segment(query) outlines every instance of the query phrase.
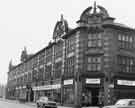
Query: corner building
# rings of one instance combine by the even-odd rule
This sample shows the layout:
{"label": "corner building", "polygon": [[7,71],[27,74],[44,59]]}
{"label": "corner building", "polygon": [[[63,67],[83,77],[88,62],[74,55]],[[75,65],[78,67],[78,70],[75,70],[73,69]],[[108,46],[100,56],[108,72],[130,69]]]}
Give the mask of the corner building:
{"label": "corner building", "polygon": [[114,22],[115,18],[111,17],[110,16],[105,8],[101,6],[94,5],[93,7],[89,7],[82,12],[80,18],[77,22],[78,26],[73,29],[69,28],[66,20],[61,15],[61,19],[56,23],[53,34],[53,42],[51,42],[43,49],[36,53],[32,55],[27,54],[27,50],[22,51],[21,59],[21,63],[14,67],[10,61],[8,76],[7,93],[7,98],[14,99],[24,99],[27,101],[35,101],[41,96],[46,96],[51,97],[61,104],[66,105],[70,105],[79,107],[82,106],[89,106],[106,105],[113,104],[117,99],[124,98],[135,98],[135,34],[135,30],[125,25]]}

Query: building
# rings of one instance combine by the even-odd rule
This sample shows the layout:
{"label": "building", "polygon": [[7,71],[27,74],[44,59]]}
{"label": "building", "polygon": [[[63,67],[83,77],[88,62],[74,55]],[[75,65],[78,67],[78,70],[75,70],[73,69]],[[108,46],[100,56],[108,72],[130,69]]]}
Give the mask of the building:
{"label": "building", "polygon": [[5,98],[5,85],[2,85],[1,83],[0,88],[0,98]]}
{"label": "building", "polygon": [[21,63],[14,67],[10,62],[8,75],[7,94],[7,98],[14,99],[24,99],[28,101],[35,101],[41,96],[45,96],[52,97],[58,102],[65,105],[74,105],[78,107],[84,105],[93,106],[101,104],[107,105],[112,104],[119,98],[135,98],[135,34],[135,29],[129,27],[125,25],[114,22],[115,18],[111,17],[110,16],[107,11],[104,7],[100,6],[95,3],[93,7],[89,7],[83,11],[78,21],[77,22],[78,26],[73,29],[69,28],[66,20],[61,15],[61,19],[56,24],[54,29],[53,38],[53,42],[51,42],[43,49],[36,53],[32,55],[27,54],[26,48],[22,52],[21,59]]}

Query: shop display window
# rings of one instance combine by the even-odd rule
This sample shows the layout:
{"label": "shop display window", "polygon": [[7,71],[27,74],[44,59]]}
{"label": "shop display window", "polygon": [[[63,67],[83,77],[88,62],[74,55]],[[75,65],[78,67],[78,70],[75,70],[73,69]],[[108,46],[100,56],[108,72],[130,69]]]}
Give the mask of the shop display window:
{"label": "shop display window", "polygon": [[67,104],[73,104],[74,102],[74,97],[73,88],[71,87],[65,87],[64,90],[64,103]]}

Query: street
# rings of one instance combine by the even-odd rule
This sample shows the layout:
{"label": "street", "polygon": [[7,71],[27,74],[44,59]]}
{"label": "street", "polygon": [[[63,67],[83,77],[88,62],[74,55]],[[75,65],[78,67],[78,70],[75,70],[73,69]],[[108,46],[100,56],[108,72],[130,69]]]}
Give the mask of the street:
{"label": "street", "polygon": [[22,104],[18,102],[12,102],[1,100],[0,101],[0,108],[37,108],[35,106],[24,104],[22,102]]}
{"label": "street", "polygon": [[[0,98],[0,108],[36,108],[36,104],[32,103],[20,103],[17,101],[12,100],[8,100]],[[72,108],[72,107],[58,106],[58,108]],[[81,107],[84,108],[100,108],[98,107]]]}

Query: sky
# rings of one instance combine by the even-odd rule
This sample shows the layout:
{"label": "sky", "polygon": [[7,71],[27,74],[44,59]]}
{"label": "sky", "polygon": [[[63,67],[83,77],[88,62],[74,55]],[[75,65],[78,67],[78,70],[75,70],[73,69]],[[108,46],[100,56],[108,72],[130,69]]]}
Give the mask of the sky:
{"label": "sky", "polygon": [[12,58],[12,63],[16,65],[20,63],[20,59],[21,51],[23,50],[24,46],[27,48],[28,53],[35,53],[45,47],[52,38],[53,31],[56,23],[60,19],[60,15],[63,14],[65,19],[69,22],[68,23],[69,27],[73,28],[77,27],[76,21],[80,19],[79,18],[81,14],[87,7],[92,6],[93,6],[94,2],[95,1],[97,2],[97,5],[100,5],[107,9],[110,16],[116,18],[115,22],[125,24],[133,28],[135,28],[135,5],[134,7],[135,2],[134,0],[4,0],[0,0],[0,53],[0,84],[6,84],[7,80],[7,74],[8,70],[9,62]]}

